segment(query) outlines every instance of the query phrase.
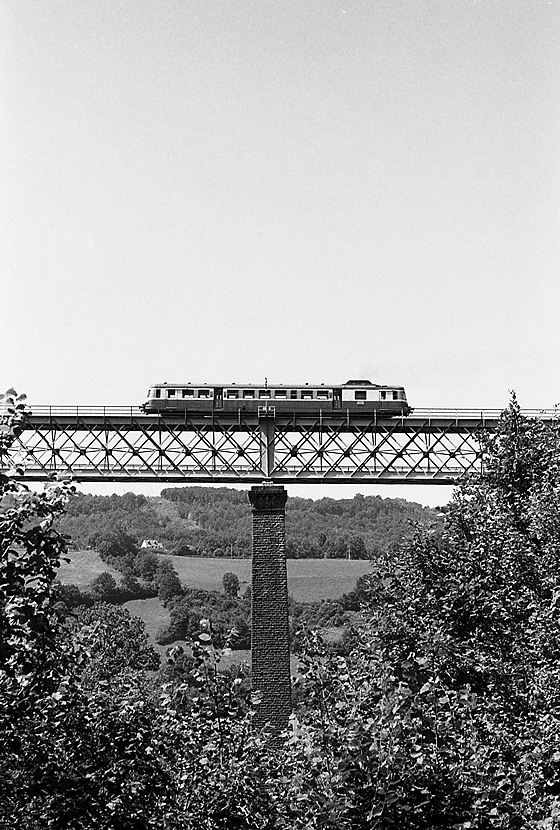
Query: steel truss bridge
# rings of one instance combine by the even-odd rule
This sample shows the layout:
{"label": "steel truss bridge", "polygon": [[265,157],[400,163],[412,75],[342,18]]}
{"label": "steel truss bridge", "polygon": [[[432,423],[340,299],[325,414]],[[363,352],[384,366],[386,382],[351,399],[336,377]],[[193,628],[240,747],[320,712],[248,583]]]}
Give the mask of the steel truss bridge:
{"label": "steel truss bridge", "polygon": [[[256,483],[268,478],[280,483],[338,483],[356,481],[370,483],[452,484],[464,474],[483,469],[480,433],[495,431],[500,410],[416,409],[409,417],[375,418],[344,414],[307,416],[275,412],[273,407],[263,407],[256,413],[213,414],[208,416],[181,414],[167,416],[144,414],[138,407],[35,407],[22,432],[14,442],[9,455],[25,467],[25,480],[38,481],[71,475],[78,482],[242,483]],[[524,410],[524,414],[552,422],[559,416],[553,410]]]}

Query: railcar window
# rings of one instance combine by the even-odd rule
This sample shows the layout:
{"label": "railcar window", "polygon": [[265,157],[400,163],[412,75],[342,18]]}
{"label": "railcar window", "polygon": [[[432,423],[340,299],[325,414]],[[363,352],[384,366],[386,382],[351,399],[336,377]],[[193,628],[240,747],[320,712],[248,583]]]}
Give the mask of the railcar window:
{"label": "railcar window", "polygon": [[290,390],[290,398],[293,399],[297,399],[298,395],[298,394],[297,390]]}
{"label": "railcar window", "polygon": [[243,390],[243,398],[246,399],[253,399],[255,396],[255,391],[253,390]]}
{"label": "railcar window", "polygon": [[271,398],[271,391],[270,389],[266,389],[264,390],[259,390],[259,399],[267,399]]}
{"label": "railcar window", "polygon": [[156,389],[155,392],[155,398],[161,398],[161,391],[160,389]]}
{"label": "railcar window", "polygon": [[168,399],[169,398],[175,397],[176,393],[176,390],[174,389],[168,389],[167,392]]}
{"label": "railcar window", "polygon": [[392,396],[393,396],[393,400],[398,400],[398,393],[397,391],[393,391]]}
{"label": "railcar window", "polygon": [[319,399],[328,400],[329,398],[329,394],[328,390],[318,390],[316,394],[318,400]]}
{"label": "railcar window", "polygon": [[211,397],[210,390],[206,389],[199,389],[198,392],[198,397],[201,398],[206,398],[206,399]]}
{"label": "railcar window", "polygon": [[302,390],[301,393],[301,398],[304,399],[313,399],[313,391],[311,390]]}
{"label": "railcar window", "polygon": [[287,397],[287,391],[285,390],[276,390],[274,393],[274,397],[277,399],[286,399]]}
{"label": "railcar window", "polygon": [[185,398],[194,397],[194,390],[192,389],[183,389],[182,392],[182,397]]}
{"label": "railcar window", "polygon": [[237,399],[239,396],[239,390],[234,390],[230,389],[226,391],[226,398],[229,399]]}
{"label": "railcar window", "polygon": [[358,400],[362,401],[366,400],[367,396],[367,394],[365,390],[356,390],[355,393],[355,400]]}
{"label": "railcar window", "polygon": [[381,400],[386,400],[387,395],[386,391],[382,391],[381,390],[380,395]]}

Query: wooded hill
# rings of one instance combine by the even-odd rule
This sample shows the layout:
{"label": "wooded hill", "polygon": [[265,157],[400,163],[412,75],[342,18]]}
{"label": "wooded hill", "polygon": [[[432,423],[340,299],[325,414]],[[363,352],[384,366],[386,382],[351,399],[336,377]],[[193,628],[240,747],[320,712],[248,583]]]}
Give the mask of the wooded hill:
{"label": "wooded hill", "polygon": [[[98,496],[79,494],[72,499],[59,525],[61,531],[70,535],[74,547],[86,547],[97,534],[120,528],[139,540],[156,539],[170,552],[186,555],[241,557],[249,556],[251,548],[251,511],[246,492],[228,488],[186,487],[164,489],[159,497],[147,497],[130,493],[124,495]],[[316,500],[293,497],[288,500],[286,512],[287,554],[289,558],[369,558],[399,542],[410,532],[413,523],[432,524],[441,522],[439,512],[405,500],[358,495],[351,499],[324,498]]]}

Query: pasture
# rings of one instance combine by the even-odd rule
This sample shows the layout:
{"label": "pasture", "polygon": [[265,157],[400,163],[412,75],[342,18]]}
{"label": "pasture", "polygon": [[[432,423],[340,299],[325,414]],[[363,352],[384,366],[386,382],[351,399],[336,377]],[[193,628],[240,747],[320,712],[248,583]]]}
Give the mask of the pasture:
{"label": "pasture", "polygon": [[[370,562],[358,560],[354,561],[334,559],[298,559],[287,561],[289,595],[298,601],[313,601],[325,598],[335,598],[352,590],[358,578],[370,570]],[[251,559],[232,559],[168,556],[179,575],[181,581],[185,586],[209,590],[222,591],[222,576],[228,571],[237,574],[241,585],[240,594],[242,594],[250,583],[251,575]],[[102,561],[94,550],[73,550],[69,552],[70,563],[61,564],[58,575],[62,582],[75,584],[82,589],[87,589],[95,577],[103,571],[110,571],[118,582],[120,577],[118,572]]]}
{"label": "pasture", "polygon": [[[366,561],[359,561],[312,559],[287,560],[288,587],[289,595],[298,601],[313,601],[325,598],[336,598],[353,589],[358,578],[370,570],[370,563]],[[251,575],[251,559],[202,558],[169,556],[183,584],[201,589],[222,591],[222,576],[228,571],[237,574],[241,585],[240,594],[250,585]]]}
{"label": "pasture", "polygon": [[57,575],[59,580],[63,583],[76,585],[82,590],[87,590],[90,586],[93,580],[101,573],[105,571],[110,573],[118,583],[121,577],[120,573],[109,565],[102,561],[97,552],[89,549],[84,550],[69,550],[68,555],[70,562],[62,562]]}

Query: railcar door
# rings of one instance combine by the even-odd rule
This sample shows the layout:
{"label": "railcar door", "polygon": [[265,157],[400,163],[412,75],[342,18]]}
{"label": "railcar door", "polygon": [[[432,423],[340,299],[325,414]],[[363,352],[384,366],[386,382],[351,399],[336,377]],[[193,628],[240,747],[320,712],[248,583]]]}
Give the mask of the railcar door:
{"label": "railcar door", "polygon": [[214,387],[214,409],[219,409],[219,410],[223,409],[224,404],[223,387]]}
{"label": "railcar door", "polygon": [[333,388],[333,410],[340,410],[342,407],[342,388]]}

